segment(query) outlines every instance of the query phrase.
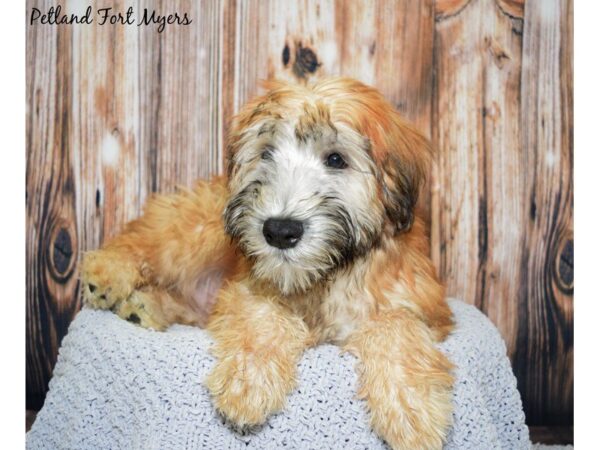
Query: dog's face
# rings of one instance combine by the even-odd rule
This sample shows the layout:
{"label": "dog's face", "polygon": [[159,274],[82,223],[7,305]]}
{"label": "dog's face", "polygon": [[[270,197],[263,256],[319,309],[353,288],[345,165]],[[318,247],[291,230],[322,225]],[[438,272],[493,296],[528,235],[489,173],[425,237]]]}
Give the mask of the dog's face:
{"label": "dog's face", "polygon": [[273,282],[285,294],[303,292],[335,271],[367,253],[379,244],[381,237],[410,229],[421,181],[429,163],[429,148],[425,139],[401,120],[391,106],[374,90],[354,80],[333,79],[308,87],[272,83],[270,92],[246,106],[236,118],[229,142],[229,176],[230,198],[224,214],[226,231],[237,240],[240,248],[252,262],[254,277]]}

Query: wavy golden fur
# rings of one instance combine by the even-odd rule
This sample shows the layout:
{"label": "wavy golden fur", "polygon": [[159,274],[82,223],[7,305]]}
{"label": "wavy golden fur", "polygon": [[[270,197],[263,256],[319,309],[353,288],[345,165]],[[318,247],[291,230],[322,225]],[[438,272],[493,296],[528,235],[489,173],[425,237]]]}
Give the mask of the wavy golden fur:
{"label": "wavy golden fur", "polygon": [[[110,309],[122,317],[146,327],[162,330],[174,323],[206,326],[215,340],[216,365],[206,381],[216,408],[237,426],[262,424],[270,414],[284,407],[286,396],[294,387],[297,362],[305,349],[322,342],[334,342],[359,357],[360,393],[369,407],[373,429],[395,449],[441,449],[451,419],[452,365],[435,346],[452,330],[452,316],[428,253],[428,244],[423,222],[414,209],[431,162],[431,148],[423,136],[403,120],[377,91],[355,80],[336,78],[305,86],[269,82],[268,92],[247,104],[235,118],[228,142],[228,177],[199,182],[194,189],[151,198],[142,217],[128,224],[123,232],[100,249],[85,255],[82,271],[84,301],[92,307]],[[280,246],[264,230],[269,217],[292,218],[304,231]]]}

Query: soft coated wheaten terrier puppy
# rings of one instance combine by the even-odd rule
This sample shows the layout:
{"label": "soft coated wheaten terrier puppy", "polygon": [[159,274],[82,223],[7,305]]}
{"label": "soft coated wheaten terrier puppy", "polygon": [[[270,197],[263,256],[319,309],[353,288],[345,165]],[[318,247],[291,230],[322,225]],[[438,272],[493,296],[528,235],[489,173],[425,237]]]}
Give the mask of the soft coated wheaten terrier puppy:
{"label": "soft coated wheaten terrier puppy", "polygon": [[418,194],[430,164],[431,150],[425,138],[403,120],[376,90],[350,79],[324,80],[308,87],[271,82],[268,92],[245,106],[234,121],[228,144],[228,177],[200,183],[192,190],[150,199],[141,218],[128,224],[123,232],[99,250],[86,254],[82,270],[84,300],[91,307],[111,309],[122,317],[146,327],[163,329],[173,323],[205,325],[215,339],[216,365],[206,381],[216,408],[238,426],[263,423],[270,414],[283,408],[287,394],[294,388],[297,364],[305,348],[332,341],[359,358],[360,395],[369,407],[373,428],[395,449],[441,449],[451,419],[452,365],[436,346],[453,328],[452,316],[430,259],[423,221],[414,215]]}

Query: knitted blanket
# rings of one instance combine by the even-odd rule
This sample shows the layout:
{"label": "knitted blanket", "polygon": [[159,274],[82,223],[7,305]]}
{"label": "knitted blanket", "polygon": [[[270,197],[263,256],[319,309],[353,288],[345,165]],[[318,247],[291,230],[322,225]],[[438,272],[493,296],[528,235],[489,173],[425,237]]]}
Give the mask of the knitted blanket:
{"label": "knitted blanket", "polygon": [[[163,333],[145,330],[120,319],[110,312],[83,309],[74,320],[63,342],[45,403],[26,439],[28,449],[282,449],[383,449],[389,447],[370,430],[364,402],[356,398],[357,380],[354,370],[356,359],[331,345],[323,345],[307,351],[299,364],[299,382],[284,411],[271,417],[265,425],[241,433],[234,430],[213,410],[207,390],[202,383],[215,361],[207,352],[212,340],[204,330],[177,325]],[[502,339],[490,321],[475,308],[456,300],[450,300],[458,328],[440,347],[456,363],[454,395],[454,424],[447,438],[446,449],[529,449],[530,445],[520,398]]]}

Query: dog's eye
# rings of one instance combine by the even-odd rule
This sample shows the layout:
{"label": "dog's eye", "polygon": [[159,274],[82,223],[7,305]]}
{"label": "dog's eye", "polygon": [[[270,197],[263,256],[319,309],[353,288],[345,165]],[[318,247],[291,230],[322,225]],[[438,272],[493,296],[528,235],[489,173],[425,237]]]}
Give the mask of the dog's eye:
{"label": "dog's eye", "polygon": [[261,154],[261,159],[265,160],[269,160],[272,159],[272,154],[274,151],[275,150],[273,146],[268,145],[264,147]]}
{"label": "dog's eye", "polygon": [[333,168],[339,169],[343,169],[347,167],[347,164],[343,158],[339,153],[334,152],[328,155],[325,162],[326,166]]}

